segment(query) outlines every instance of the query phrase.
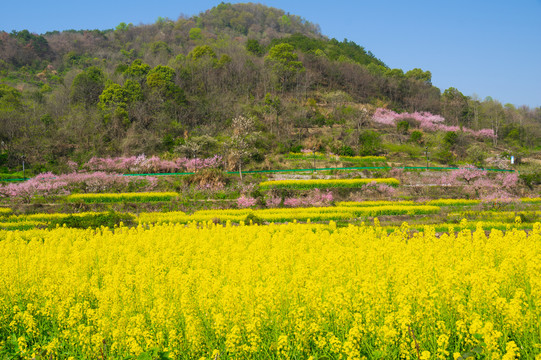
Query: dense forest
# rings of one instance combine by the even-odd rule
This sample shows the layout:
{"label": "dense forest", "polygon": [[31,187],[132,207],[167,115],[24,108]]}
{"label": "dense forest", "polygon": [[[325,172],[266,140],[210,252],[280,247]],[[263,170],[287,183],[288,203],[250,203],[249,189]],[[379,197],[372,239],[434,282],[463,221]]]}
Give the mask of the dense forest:
{"label": "dense forest", "polygon": [[[517,153],[539,151],[541,144],[541,108],[516,107],[490,98],[482,100],[466,96],[453,87],[442,91],[431,84],[431,72],[416,68],[407,71],[392,69],[368,50],[351,41],[330,39],[322,35],[318,26],[298,16],[258,4],[222,4],[198,15],[175,20],[160,18],[153,24],[137,26],[121,23],[115,29],[55,31],[39,35],[26,31],[0,32],[0,167],[11,169],[19,167],[22,157],[35,168],[61,170],[68,161],[83,162],[94,156],[115,156],[145,154],[165,157],[178,155],[209,156],[232,149],[239,115],[255,120],[240,130],[247,135],[255,134],[248,153],[252,161],[261,162],[266,155],[301,148],[311,142],[314,147],[350,154],[359,154],[359,143],[363,130],[371,128],[370,119],[376,109],[386,108],[397,113],[427,112],[443,116],[448,125],[476,130],[491,129],[498,136],[485,147],[502,146]],[[317,136],[314,130],[327,127],[340,129],[332,139]]]}

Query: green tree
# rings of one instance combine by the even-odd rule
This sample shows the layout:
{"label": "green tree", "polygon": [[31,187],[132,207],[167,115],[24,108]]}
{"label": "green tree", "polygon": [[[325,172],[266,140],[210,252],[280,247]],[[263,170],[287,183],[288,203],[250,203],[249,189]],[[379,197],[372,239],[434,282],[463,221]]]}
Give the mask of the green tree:
{"label": "green tree", "polygon": [[246,50],[251,53],[257,56],[258,56],[262,55],[264,50],[257,39],[248,39],[246,43]]}
{"label": "green tree", "polygon": [[150,71],[150,67],[148,64],[144,63],[139,59],[135,59],[132,63],[124,72],[125,75],[129,77],[138,80],[141,84],[141,80],[145,78],[149,72]]}
{"label": "green tree", "polygon": [[406,72],[405,76],[416,80],[422,81],[428,84],[431,84],[431,76],[432,76],[430,71],[423,71],[423,70],[419,68],[415,68],[411,70],[407,72]]}
{"label": "green tree", "polygon": [[189,29],[189,38],[192,40],[199,40],[203,38],[201,29],[197,27],[196,27]]}
{"label": "green tree", "polygon": [[169,46],[166,42],[162,41],[157,41],[150,44],[150,52],[154,55],[167,55],[171,54],[171,50]]}
{"label": "green tree", "polygon": [[14,143],[22,134],[24,127],[21,117],[23,110],[23,105],[21,99],[21,93],[17,90],[5,84],[0,84],[0,145],[1,143],[0,151],[5,151],[10,152]]}
{"label": "green tree", "polygon": [[[279,131],[280,127],[279,126],[279,117],[281,113],[283,110],[280,98],[277,96],[273,96],[269,93],[268,92],[265,96],[264,101],[264,111],[267,113],[271,114],[275,114],[275,128]],[[271,122],[271,132],[273,131],[273,127]]]}
{"label": "green tree", "polygon": [[128,105],[135,102],[143,99],[143,94],[140,85],[136,82],[130,79],[128,79],[123,86],[113,83],[106,87],[100,96],[98,105],[102,110],[109,111],[113,110],[119,107],[127,109]]}
{"label": "green tree", "polygon": [[93,66],[86,69],[75,77],[71,86],[71,100],[76,103],[81,103],[86,107],[97,104],[99,97],[105,86],[105,76],[100,68]]}
{"label": "green tree", "polygon": [[214,51],[210,46],[206,45],[202,45],[200,46],[196,46],[188,55],[192,60],[196,61],[202,58],[207,57],[213,59],[217,57],[215,52]]}
{"label": "green tree", "polygon": [[185,102],[184,94],[181,88],[175,84],[176,73],[174,69],[167,66],[159,65],[149,71],[146,79],[147,85],[151,90],[159,95],[163,98],[172,99],[179,103]]}
{"label": "green tree", "polygon": [[304,66],[301,61],[298,61],[298,55],[292,51],[295,49],[289,44],[284,43],[273,46],[269,51],[269,55],[265,58],[265,63],[270,67],[277,78],[279,86],[282,90],[286,90],[292,79],[298,74],[305,71]]}
{"label": "green tree", "polygon": [[449,87],[451,88],[446,89],[442,95],[441,100],[442,100],[443,112],[444,117],[452,123],[457,126],[464,125],[467,119],[468,109],[468,104],[467,97],[463,95],[460,91],[453,87]]}
{"label": "green tree", "polygon": [[381,153],[382,145],[381,135],[373,130],[365,130],[360,134],[359,139],[359,153],[361,156],[378,155]]}

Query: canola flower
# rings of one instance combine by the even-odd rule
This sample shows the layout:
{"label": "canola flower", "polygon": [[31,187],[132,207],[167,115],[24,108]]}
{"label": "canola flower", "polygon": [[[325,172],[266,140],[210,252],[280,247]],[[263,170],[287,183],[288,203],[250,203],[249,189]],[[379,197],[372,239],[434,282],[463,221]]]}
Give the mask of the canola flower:
{"label": "canola flower", "polygon": [[0,229],[5,230],[27,230],[32,229],[39,226],[43,226],[43,227],[47,226],[47,222],[39,221],[18,221],[14,222],[6,221],[0,221]]}
{"label": "canola flower", "polygon": [[134,192],[132,193],[95,193],[75,194],[69,195],[65,198],[70,202],[99,203],[120,202],[142,202],[165,201],[169,201],[178,197],[180,195],[175,192]]}
{"label": "canola flower", "polygon": [[14,223],[21,222],[36,222],[45,223],[54,220],[62,219],[68,216],[84,217],[85,216],[92,215],[107,214],[107,212],[82,212],[78,213],[39,213],[33,214],[13,215],[3,219],[6,222]]}
{"label": "canola flower", "polygon": [[364,207],[354,206],[291,208],[282,208],[255,210],[249,209],[209,210],[197,211],[189,215],[182,212],[160,213],[140,213],[137,219],[140,223],[178,223],[201,222],[212,221],[217,220],[222,221],[228,221],[237,223],[246,219],[248,215],[252,215],[262,220],[269,222],[290,222],[295,220],[300,221],[309,221],[351,220],[359,217],[389,215],[411,215],[432,214],[440,212],[440,207],[422,205],[412,206],[389,205],[374,207],[370,206]]}
{"label": "canola flower", "polygon": [[416,340],[422,359],[456,359],[471,349],[481,349],[486,359],[541,359],[539,323],[541,308],[541,224],[537,222],[529,233],[513,228],[505,233],[476,224],[474,232],[466,229],[436,237],[434,227],[427,226],[422,233],[412,234],[406,222],[389,234],[376,221],[374,226],[351,226],[339,228],[333,223],[327,225],[297,224],[263,226],[181,225],[177,224],[151,225],[147,227],[86,230],[59,228],[52,230],[0,231],[0,354],[6,358],[63,358],[84,359],[152,357],[157,352],[167,353],[171,359],[318,359],[417,359]]}
{"label": "canola flower", "polygon": [[399,201],[378,200],[376,201],[346,201],[336,202],[336,206],[346,207],[350,206],[351,207],[373,207],[395,205],[401,206],[410,205],[420,205],[423,203],[412,201],[405,201],[407,200]]}
{"label": "canola flower", "polygon": [[477,205],[481,203],[481,200],[475,199],[433,199],[435,200],[430,200],[425,203],[429,205],[442,206],[464,206]]}
{"label": "canola flower", "polygon": [[7,215],[12,213],[12,209],[11,208],[1,207],[0,208],[0,216],[2,216]]}
{"label": "canola flower", "polygon": [[517,216],[522,216],[535,221],[541,221],[541,211],[476,211],[460,211],[458,212],[453,212],[448,214],[448,218],[458,220],[465,218],[470,219],[478,219],[494,221],[505,222],[514,222]]}
{"label": "canola flower", "polygon": [[375,178],[373,179],[320,179],[298,180],[278,180],[261,182],[259,185],[262,190],[279,189],[311,189],[316,188],[320,189],[337,188],[360,188],[370,183],[378,183],[394,186],[399,186],[399,180],[394,178]]}

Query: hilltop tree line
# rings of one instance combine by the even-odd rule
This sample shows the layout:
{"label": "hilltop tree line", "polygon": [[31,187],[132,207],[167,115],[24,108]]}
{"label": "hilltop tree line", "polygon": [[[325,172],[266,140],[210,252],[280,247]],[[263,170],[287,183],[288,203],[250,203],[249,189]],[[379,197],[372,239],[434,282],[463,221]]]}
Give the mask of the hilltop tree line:
{"label": "hilltop tree line", "polygon": [[68,160],[85,161],[94,156],[138,154],[170,154],[181,150],[194,139],[206,135],[225,143],[234,136],[232,121],[241,114],[256,119],[255,128],[261,135],[254,145],[261,153],[287,149],[303,140],[311,127],[338,124],[357,129],[367,124],[366,109],[357,104],[370,104],[371,108],[384,107],[400,112],[426,111],[444,116],[450,124],[475,129],[492,128],[500,140],[517,147],[541,146],[541,110],[502,104],[490,98],[483,100],[465,96],[459,90],[451,88],[442,92],[431,84],[431,72],[418,69],[407,71],[389,68],[369,51],[351,41],[324,38],[317,25],[280,10],[256,4],[222,4],[195,17],[182,16],[176,20],[161,18],[149,25],[120,24],[114,29],[106,30],[49,32],[40,36],[24,31],[0,34],[0,166],[15,166],[23,155],[32,163],[52,166]]}

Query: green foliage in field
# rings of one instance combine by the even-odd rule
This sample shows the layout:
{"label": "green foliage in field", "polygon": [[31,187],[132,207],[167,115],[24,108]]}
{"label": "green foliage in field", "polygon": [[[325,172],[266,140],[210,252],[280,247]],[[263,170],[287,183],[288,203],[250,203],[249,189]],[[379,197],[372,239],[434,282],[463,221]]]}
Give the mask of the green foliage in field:
{"label": "green foliage in field", "polygon": [[53,229],[59,226],[65,226],[71,228],[83,228],[81,229],[92,228],[107,227],[112,228],[115,226],[119,226],[121,223],[128,226],[133,224],[135,218],[132,214],[121,213],[110,211],[112,212],[105,213],[89,214],[82,216],[68,215],[62,218],[50,220],[48,228]]}

